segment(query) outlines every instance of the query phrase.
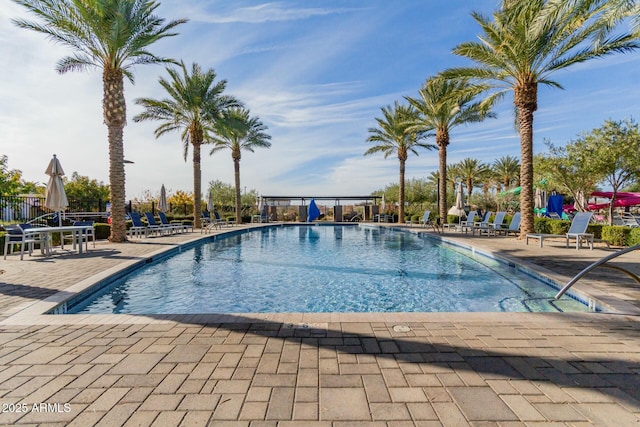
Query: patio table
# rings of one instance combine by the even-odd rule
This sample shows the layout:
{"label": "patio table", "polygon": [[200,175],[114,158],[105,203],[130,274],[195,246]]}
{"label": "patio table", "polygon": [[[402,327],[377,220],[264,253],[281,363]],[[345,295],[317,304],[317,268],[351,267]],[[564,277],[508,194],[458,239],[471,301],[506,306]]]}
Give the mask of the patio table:
{"label": "patio table", "polygon": [[[52,235],[55,233],[61,233],[70,232],[72,236],[73,247],[74,251],[78,246],[78,253],[83,253],[83,243],[88,241],[88,231],[94,228],[92,225],[85,225],[81,226],[69,226],[47,227],[34,227],[25,229],[24,232],[26,237],[37,235],[39,235],[45,243],[45,253],[47,256],[51,254],[51,248],[49,243]],[[64,239],[61,237],[61,247],[64,248]]]}

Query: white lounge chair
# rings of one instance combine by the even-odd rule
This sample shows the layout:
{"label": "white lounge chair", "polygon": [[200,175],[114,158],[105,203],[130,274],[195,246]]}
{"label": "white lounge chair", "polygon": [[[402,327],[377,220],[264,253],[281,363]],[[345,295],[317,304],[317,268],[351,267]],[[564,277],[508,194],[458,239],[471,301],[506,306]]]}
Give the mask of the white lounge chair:
{"label": "white lounge chair", "polygon": [[464,232],[465,234],[470,230],[472,230],[476,219],[476,213],[475,211],[471,211],[468,216],[466,220],[461,222],[456,228],[456,231]]}
{"label": "white lounge chair", "polygon": [[474,235],[477,230],[479,234],[486,233],[488,236],[493,235],[495,236],[498,228],[502,227],[502,223],[503,223],[506,212],[497,212],[494,218],[493,222],[482,223],[479,225],[475,225],[472,229],[472,235]]}
{"label": "white lounge chair", "polygon": [[569,243],[571,239],[576,239],[576,247],[577,251],[582,245],[582,242],[586,241],[589,245],[591,250],[593,249],[594,235],[591,233],[586,233],[587,228],[593,214],[592,212],[577,212],[572,221],[569,231],[565,235],[534,233],[526,235],[526,245],[529,239],[538,239],[540,243],[540,247],[543,247],[543,240],[551,238],[565,238],[566,242],[566,247],[569,247]]}
{"label": "white lounge chair", "polygon": [[502,224],[496,225],[495,232],[497,234],[501,234],[508,235],[512,233],[516,235],[520,233],[521,212],[516,212],[512,218],[510,223],[508,227],[506,227]]}

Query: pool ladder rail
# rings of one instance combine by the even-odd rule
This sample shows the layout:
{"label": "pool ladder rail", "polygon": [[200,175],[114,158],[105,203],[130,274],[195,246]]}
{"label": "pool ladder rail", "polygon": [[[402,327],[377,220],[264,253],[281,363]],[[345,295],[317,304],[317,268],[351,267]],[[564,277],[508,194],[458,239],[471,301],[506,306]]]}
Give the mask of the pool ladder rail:
{"label": "pool ladder rail", "polygon": [[555,299],[559,299],[567,290],[588,273],[597,267],[602,266],[620,271],[628,275],[633,279],[640,284],[640,277],[630,271],[618,266],[608,265],[604,265],[609,261],[619,256],[636,250],[640,250],[640,245],[636,245],[616,252],[604,257],[588,266],[574,277],[556,294]]}

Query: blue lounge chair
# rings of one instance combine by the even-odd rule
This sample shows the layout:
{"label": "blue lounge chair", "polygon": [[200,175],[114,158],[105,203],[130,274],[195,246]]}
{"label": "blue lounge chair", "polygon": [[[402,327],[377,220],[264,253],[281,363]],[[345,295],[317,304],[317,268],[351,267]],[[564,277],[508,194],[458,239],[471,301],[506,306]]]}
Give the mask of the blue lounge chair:
{"label": "blue lounge chair", "polygon": [[567,233],[563,235],[551,234],[534,233],[526,235],[526,245],[529,239],[538,239],[540,243],[540,247],[543,247],[543,240],[550,238],[565,238],[566,243],[566,247],[569,247],[569,243],[571,239],[576,239],[576,249],[578,250],[582,246],[582,242],[587,242],[589,245],[591,250],[593,249],[594,235],[586,232],[592,216],[593,212],[577,212],[575,215],[571,223],[571,227]]}
{"label": "blue lounge chair", "polygon": [[20,245],[20,260],[23,260],[24,253],[26,246],[29,256],[31,256],[36,243],[40,244],[41,251],[44,255],[44,250],[46,243],[39,235],[35,234],[29,236],[25,236],[24,229],[30,227],[30,224],[22,224],[18,225],[4,225],[3,227],[6,232],[5,239],[4,252],[5,261],[8,253],[13,253],[13,249],[15,245]]}
{"label": "blue lounge chair", "polygon": [[149,227],[145,225],[142,221],[140,214],[136,212],[130,212],[129,216],[132,222],[132,227],[127,230],[128,235],[133,236],[141,237],[144,235],[145,237],[149,235],[149,233],[154,231],[149,229]]}
{"label": "blue lounge chair", "polygon": [[166,234],[172,234],[177,231],[175,228],[169,225],[165,225],[157,223],[153,214],[149,212],[145,212],[144,214],[147,220],[148,226],[150,230],[154,230],[161,235]]}
{"label": "blue lounge chair", "polygon": [[160,219],[162,225],[172,227],[177,231],[183,232],[187,232],[190,227],[193,232],[193,226],[188,225],[180,223],[171,223],[164,212],[159,212],[158,215]]}

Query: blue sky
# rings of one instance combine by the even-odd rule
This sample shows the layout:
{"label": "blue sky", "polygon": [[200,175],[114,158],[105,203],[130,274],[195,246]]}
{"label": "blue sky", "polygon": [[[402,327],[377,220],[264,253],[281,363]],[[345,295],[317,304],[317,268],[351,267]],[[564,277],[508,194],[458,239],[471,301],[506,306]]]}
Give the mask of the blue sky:
{"label": "blue sky", "polygon": [[[273,148],[242,153],[241,185],[265,195],[364,195],[398,180],[398,160],[377,155],[364,157],[367,135],[382,107],[406,96],[415,96],[425,79],[447,68],[468,64],[466,60],[450,53],[457,44],[476,38],[480,30],[469,14],[473,9],[490,15],[498,1],[471,2],[467,0],[341,1],[282,1],[278,2],[163,0],[156,14],[168,19],[188,18],[190,22],[178,27],[179,36],[163,40],[151,49],[157,54],[215,69],[219,79],[228,80],[227,92],[241,99],[269,128]],[[54,70],[56,62],[69,52],[66,47],[55,45],[41,35],[17,28],[9,20],[26,14],[16,5],[5,2],[0,10],[0,56],[3,62],[0,89],[0,154],[9,155],[9,167],[22,170],[26,180],[46,182],[44,171],[53,152],[57,154],[68,176],[74,171],[108,183],[108,149],[106,128],[102,122],[102,84],[99,70],[59,75]],[[554,76],[566,90],[539,88],[539,109],[535,116],[534,151],[545,151],[544,138],[560,145],[609,119],[638,118],[640,52],[613,56],[583,64]],[[191,156],[185,164],[178,132],[157,139],[152,135],[157,123],[134,123],[131,118],[141,110],[133,101],[140,97],[165,97],[157,78],[167,75],[163,66],[140,66],[135,70],[136,84],[125,83],[128,123],[124,133],[125,157],[136,163],[127,167],[127,198],[140,197],[146,190],[156,194],[163,183],[170,192],[193,189]],[[489,163],[504,155],[519,156],[519,139],[513,127],[512,99],[510,95],[496,108],[498,118],[454,130],[448,152],[449,164],[470,156]],[[203,189],[211,179],[233,183],[233,168],[229,151],[209,156],[206,146],[202,152]],[[437,151],[425,152],[407,161],[407,177],[425,177],[437,169]]]}

